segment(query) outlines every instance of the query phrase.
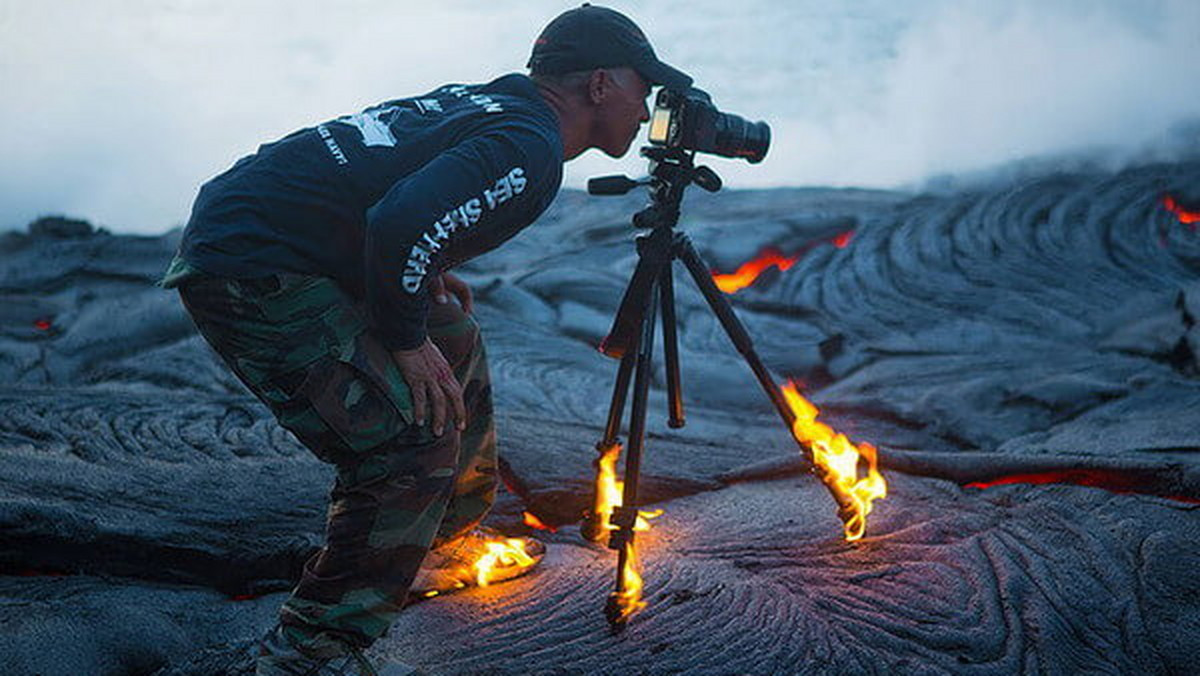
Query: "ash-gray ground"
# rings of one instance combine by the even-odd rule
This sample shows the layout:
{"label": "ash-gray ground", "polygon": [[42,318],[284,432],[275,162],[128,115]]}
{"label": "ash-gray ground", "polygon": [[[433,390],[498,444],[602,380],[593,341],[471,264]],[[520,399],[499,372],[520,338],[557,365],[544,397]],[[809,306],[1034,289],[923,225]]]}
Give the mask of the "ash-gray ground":
{"label": "ash-gray ground", "polygon": [[[767,246],[802,256],[787,272],[772,270],[731,300],[777,380],[796,379],[834,428],[877,446],[891,494],[877,503],[861,542],[845,542],[834,506],[681,267],[676,273],[687,428],[668,429],[662,369],[653,383],[642,493],[666,512],[641,540],[648,605],[619,636],[609,632],[601,610],[613,582],[614,552],[582,541],[574,524],[590,497],[591,468],[617,365],[597,352],[635,261],[629,218],[645,197],[597,198],[565,191],[545,216],[516,239],[458,271],[473,284],[492,367],[501,451],[523,495],[503,490],[490,523],[518,533],[525,508],[557,526],[542,568],[524,579],[412,605],[372,652],[415,664],[432,674],[1193,674],[1200,637],[1200,233],[1162,207],[1163,194],[1200,205],[1200,163],[1173,163],[1107,172],[1059,173],[937,194],[821,189],[738,191],[688,197],[681,224],[714,267],[729,272]],[[115,236],[83,225],[51,220],[0,238],[0,657],[3,674],[249,674],[248,646],[267,627],[300,563],[319,545],[330,475],[237,383],[194,331],[175,294],[153,287],[178,242],[179,231],[156,237]],[[967,485],[1015,474],[1054,479],[977,488]],[[831,242],[851,230],[848,246]]]}

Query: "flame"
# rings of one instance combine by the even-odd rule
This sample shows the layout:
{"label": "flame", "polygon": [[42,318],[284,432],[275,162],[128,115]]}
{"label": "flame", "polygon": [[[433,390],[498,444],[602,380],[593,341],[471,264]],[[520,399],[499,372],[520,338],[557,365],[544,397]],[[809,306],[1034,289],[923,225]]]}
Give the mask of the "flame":
{"label": "flame", "polygon": [[[615,444],[603,451],[597,461],[597,472],[595,484],[595,498],[593,512],[606,530],[615,530],[616,526],[610,524],[610,518],[614,508],[623,504],[623,482],[617,479],[616,466],[622,448],[621,444]],[[651,528],[648,520],[659,516],[664,512],[659,509],[650,511],[640,510],[634,527],[634,531],[647,531]]]}
{"label": "flame", "polygon": [[798,260],[800,256],[786,257],[780,251],[772,247],[767,247],[760,252],[757,257],[741,265],[736,272],[728,274],[713,273],[712,277],[720,290],[728,294],[734,293],[754,283],[757,278],[767,269],[773,266],[782,271],[786,271]]}
{"label": "flame", "polygon": [[531,512],[527,511],[523,511],[523,523],[527,526],[539,530],[544,530],[552,532],[556,532],[557,528],[547,525]]}
{"label": "flame", "polygon": [[526,553],[524,540],[520,538],[507,538],[500,540],[485,542],[485,553],[472,565],[478,587],[488,587],[492,570],[498,566],[518,565],[523,566],[530,566],[536,562]]}
{"label": "flame", "polygon": [[[842,509],[845,536],[848,541],[860,540],[865,531],[866,517],[871,511],[873,501],[887,496],[886,482],[877,470],[877,450],[869,443],[853,444],[846,436],[815,420],[820,410],[800,394],[794,382],[790,381],[781,390],[795,417],[792,432],[795,439],[810,450],[813,464],[819,468],[824,482],[835,494]],[[860,478],[858,469],[861,459],[867,462],[867,474]]]}
{"label": "flame", "polygon": [[[598,458],[593,510],[594,516],[607,532],[618,529],[609,520],[615,508],[623,504],[623,482],[617,479],[616,466],[623,447],[619,444],[613,444],[602,452]],[[624,543],[625,563],[620,572],[621,578],[620,591],[610,596],[610,622],[614,624],[622,623],[630,616],[647,605],[642,599],[642,579],[640,575],[635,543],[631,540]],[[659,509],[651,511],[639,510],[633,531],[640,532],[651,530],[649,520],[662,515],[664,510]]]}
{"label": "flame", "polygon": [[625,547],[625,564],[621,572],[621,590],[613,594],[610,599],[613,613],[609,621],[614,624],[625,622],[635,613],[646,607],[647,603],[642,599],[643,581],[639,571],[640,566],[636,554],[636,546],[631,542],[626,542]]}
{"label": "flame", "polygon": [[1163,207],[1177,216],[1181,224],[1194,225],[1200,222],[1200,211],[1194,211],[1188,210],[1178,204],[1174,197],[1170,195],[1165,195],[1162,199]]}
{"label": "flame", "polygon": [[52,321],[47,318],[40,318],[35,320],[33,324],[34,328],[40,331],[45,331],[49,330],[52,326]]}

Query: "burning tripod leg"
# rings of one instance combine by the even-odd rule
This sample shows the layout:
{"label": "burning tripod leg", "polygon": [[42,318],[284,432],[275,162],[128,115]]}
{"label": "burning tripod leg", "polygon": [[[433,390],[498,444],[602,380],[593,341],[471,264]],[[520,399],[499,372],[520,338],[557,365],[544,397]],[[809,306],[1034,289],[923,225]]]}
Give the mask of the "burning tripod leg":
{"label": "burning tripod leg", "polygon": [[614,508],[610,521],[616,529],[610,534],[609,547],[619,551],[616,591],[609,596],[606,606],[606,616],[614,631],[620,631],[633,613],[646,605],[641,599],[642,582],[637,566],[635,533],[638,517],[638,485],[645,432],[646,412],[652,361],[655,317],[654,298],[657,294],[657,283],[652,283],[644,307],[640,337],[638,343],[629,431],[629,445],[626,455],[621,507]]}
{"label": "burning tripod leg", "polygon": [[616,477],[616,466],[622,449],[619,439],[620,425],[635,358],[634,354],[628,353],[622,360],[617,375],[604,438],[595,445],[599,456],[594,460],[595,474],[593,506],[585,515],[580,527],[582,536],[590,542],[598,542],[610,531],[609,518],[615,505],[620,504],[621,489]]}
{"label": "burning tripod leg", "polygon": [[[647,243],[639,249],[645,256],[640,260],[635,280],[626,293],[617,322],[621,330],[614,329],[604,345],[609,354],[620,354],[621,360],[608,418],[605,437],[596,447],[600,454],[596,461],[597,470],[594,506],[580,530],[586,538],[597,542],[606,532],[609,536],[608,546],[619,551],[616,590],[608,599],[605,614],[615,631],[622,629],[630,616],[646,605],[641,599],[642,582],[638,569],[634,532],[649,528],[638,509],[638,483],[645,430],[647,403],[652,367],[656,303],[661,281],[670,271],[669,248],[656,241]],[[616,481],[616,465],[622,450],[617,438],[632,375],[633,395],[629,426],[629,444],[625,460],[624,481]],[[664,334],[668,339],[668,370],[678,367],[674,325],[668,328],[664,323]],[[682,421],[682,404],[672,406],[672,421]],[[678,374],[676,370],[671,391],[678,398]],[[663,320],[674,320],[673,306]],[[637,317],[637,322],[628,320],[631,314]]]}
{"label": "burning tripod leg", "polygon": [[[871,508],[871,501],[886,496],[886,484],[877,470],[877,456],[875,448],[868,444],[854,445],[843,435],[816,421],[818,409],[800,395],[794,384],[779,388],[754,349],[753,342],[708,271],[707,266],[686,235],[676,233],[676,254],[683,262],[727,334],[748,365],[812,466],[814,474],[823,482],[838,505],[838,516],[843,521],[846,538],[851,541],[861,538],[865,529],[865,519]],[[859,459],[867,461],[866,477],[858,478]]]}

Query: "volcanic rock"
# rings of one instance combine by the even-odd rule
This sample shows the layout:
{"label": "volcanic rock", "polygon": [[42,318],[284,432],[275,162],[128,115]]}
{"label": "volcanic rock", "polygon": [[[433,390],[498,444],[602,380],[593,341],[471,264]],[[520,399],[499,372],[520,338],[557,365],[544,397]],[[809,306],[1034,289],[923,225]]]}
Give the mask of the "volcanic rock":
{"label": "volcanic rock", "polygon": [[[1050,174],[930,196],[866,190],[794,189],[689,195],[680,222],[714,270],[730,271],[768,246],[800,260],[729,297],[778,383],[794,379],[833,428],[877,446],[891,495],[877,503],[861,542],[845,542],[834,506],[684,270],[676,265],[676,292],[687,427],[668,429],[662,369],[653,380],[642,495],[667,511],[641,539],[647,606],[621,635],[610,635],[600,610],[613,578],[614,553],[583,541],[572,524],[589,504],[592,468],[617,364],[596,352],[636,260],[629,220],[643,198],[596,198],[566,190],[535,226],[458,271],[473,284],[491,364],[506,485],[491,519],[514,531],[526,509],[558,528],[540,572],[521,580],[411,606],[376,650],[436,673],[1187,673],[1200,647],[1200,590],[1190,572],[1200,565],[1200,380],[1200,235],[1162,207],[1159,196],[1200,183],[1200,163],[1174,163],[1125,170]],[[331,473],[274,422],[195,333],[175,294],[153,286],[178,243],[178,230],[159,237],[116,236],[79,222],[51,218],[0,240],[0,654],[9,674],[248,674],[246,649],[267,625],[304,560],[320,542]]]}

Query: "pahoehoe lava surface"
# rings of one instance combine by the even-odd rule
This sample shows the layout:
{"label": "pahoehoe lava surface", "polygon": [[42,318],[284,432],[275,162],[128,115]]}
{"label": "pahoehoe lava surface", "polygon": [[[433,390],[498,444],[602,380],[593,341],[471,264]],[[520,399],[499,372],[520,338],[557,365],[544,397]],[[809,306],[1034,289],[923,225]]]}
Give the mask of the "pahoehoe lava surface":
{"label": "pahoehoe lava surface", "polygon": [[[375,650],[437,673],[1190,673],[1200,648],[1200,335],[1200,234],[1161,206],[1163,194],[1200,205],[1200,163],[1175,163],[1104,173],[1056,174],[954,193],[913,195],[865,190],[793,189],[690,196],[682,223],[713,266],[727,272],[768,246],[801,258],[788,272],[773,270],[731,298],[778,380],[797,379],[834,427],[878,446],[892,493],[872,513],[864,540],[846,544],[825,489],[805,473],[794,445],[680,266],[676,285],[688,427],[668,430],[661,372],[653,387],[644,492],[667,511],[642,541],[648,606],[620,636],[609,635],[600,609],[612,583],[613,552],[583,543],[571,524],[588,499],[591,465],[616,366],[596,353],[635,260],[628,220],[642,198],[596,198],[565,191],[536,226],[460,271],[473,283],[493,370],[501,445],[517,495],[504,492],[492,519],[515,531],[525,508],[559,525],[542,570],[523,580],[414,605]],[[178,231],[159,237],[114,236],[77,221],[45,219],[0,241],[0,662],[12,674],[242,674],[251,666],[243,651],[266,625],[301,562],[319,544],[329,475],[232,379],[195,333],[175,296],[152,286],[178,241]]]}

